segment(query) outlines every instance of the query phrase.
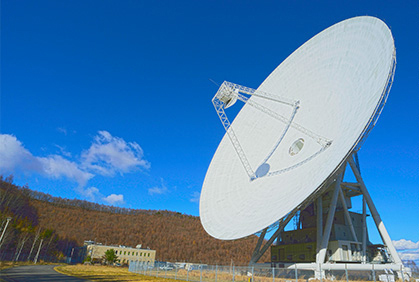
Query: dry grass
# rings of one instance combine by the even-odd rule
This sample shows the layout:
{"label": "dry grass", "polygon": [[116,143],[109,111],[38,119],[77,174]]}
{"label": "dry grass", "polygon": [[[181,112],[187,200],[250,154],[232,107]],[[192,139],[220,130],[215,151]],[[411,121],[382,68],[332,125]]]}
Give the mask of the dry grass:
{"label": "dry grass", "polygon": [[[6,269],[18,266],[29,265],[33,265],[35,264],[31,261],[27,262],[18,262],[4,261],[0,261],[0,271]],[[52,264],[56,265],[60,263],[39,262],[38,262],[37,265],[43,265]]]}
{"label": "dry grass", "polygon": [[81,278],[93,281],[136,281],[165,282],[172,282],[176,280],[170,279],[158,278],[154,277],[141,275],[132,273],[128,271],[128,268],[122,267],[103,266],[83,265],[69,265],[65,266],[59,266],[55,268],[56,271],[64,274]]}

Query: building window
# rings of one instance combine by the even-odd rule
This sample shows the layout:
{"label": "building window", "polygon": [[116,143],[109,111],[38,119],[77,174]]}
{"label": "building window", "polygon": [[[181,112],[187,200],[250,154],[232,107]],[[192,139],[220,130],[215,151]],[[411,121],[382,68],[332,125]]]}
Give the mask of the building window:
{"label": "building window", "polygon": [[124,251],[124,255],[126,255],[126,251]]}
{"label": "building window", "polygon": [[138,252],[136,252],[136,256],[138,256]]}
{"label": "building window", "polygon": [[150,257],[150,253],[148,253],[148,257]]}
{"label": "building window", "polygon": [[118,251],[115,251],[116,256],[118,253]]}
{"label": "building window", "polygon": [[121,249],[119,254],[121,255],[122,253]]}

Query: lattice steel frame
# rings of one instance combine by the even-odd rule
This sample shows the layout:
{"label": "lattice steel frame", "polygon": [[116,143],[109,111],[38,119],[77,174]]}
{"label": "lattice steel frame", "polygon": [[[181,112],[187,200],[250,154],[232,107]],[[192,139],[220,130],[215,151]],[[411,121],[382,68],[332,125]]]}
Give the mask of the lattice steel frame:
{"label": "lattice steel frame", "polygon": [[[268,172],[265,176],[272,176],[280,174],[295,168],[309,161],[329,147],[332,141],[315,133],[301,125],[293,121],[299,108],[300,102],[266,92],[254,89],[244,86],[224,81],[213,98],[212,102],[222,124],[225,129],[234,148],[243,166],[251,181],[257,179],[256,170],[252,168],[240,143],[224,110],[234,103],[233,101],[230,105],[231,100],[239,100],[255,108],[281,122],[285,124],[285,127],[277,141],[269,153],[256,168],[258,168],[269,160],[280,144],[290,127],[295,129],[315,140],[320,146],[320,150],[304,160],[292,166],[282,169]],[[289,118],[277,113],[244,95],[244,94],[258,97],[289,106],[293,109]]]}

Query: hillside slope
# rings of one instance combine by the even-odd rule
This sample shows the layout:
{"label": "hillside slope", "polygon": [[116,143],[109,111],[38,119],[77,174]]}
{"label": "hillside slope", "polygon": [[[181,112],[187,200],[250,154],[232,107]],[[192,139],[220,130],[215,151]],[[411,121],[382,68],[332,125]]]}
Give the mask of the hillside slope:
{"label": "hillside slope", "polygon": [[[93,240],[106,244],[134,246],[141,243],[143,247],[149,247],[157,251],[156,258],[163,261],[177,261],[198,262],[223,265],[224,264],[247,265],[258,238],[253,236],[233,241],[225,241],[217,240],[209,236],[202,227],[199,218],[174,212],[162,211],[148,211],[134,210],[136,214],[126,214],[100,211],[67,205],[59,205],[45,201],[31,199],[31,204],[36,208],[40,225],[45,228],[52,229],[61,237],[76,241],[81,246],[84,240]],[[268,252],[260,261],[269,261]]]}

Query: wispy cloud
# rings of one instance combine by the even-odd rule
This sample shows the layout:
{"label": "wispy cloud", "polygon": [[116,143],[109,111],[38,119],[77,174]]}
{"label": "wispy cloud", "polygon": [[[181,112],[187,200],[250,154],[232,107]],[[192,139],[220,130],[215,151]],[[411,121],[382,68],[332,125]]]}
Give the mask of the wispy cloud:
{"label": "wispy cloud", "polygon": [[94,171],[99,174],[109,176],[113,176],[116,172],[121,173],[127,173],[141,168],[146,169],[150,169],[150,163],[143,159],[143,149],[135,142],[126,142],[121,138],[112,136],[108,131],[99,131],[92,144],[88,150],[83,151],[81,155],[82,165],[87,169]]}
{"label": "wispy cloud", "polygon": [[57,147],[61,155],[65,156],[66,157],[71,158],[72,156],[72,154],[65,149],[66,148],[59,145],[55,144],[55,147]]}
{"label": "wispy cloud", "polygon": [[200,199],[200,194],[201,196],[200,192],[195,191],[195,192],[192,193],[190,200],[190,202],[199,203]]}
{"label": "wispy cloud", "polygon": [[109,204],[113,205],[116,204],[124,204],[124,196],[121,194],[112,194],[108,196],[102,199]]}
{"label": "wispy cloud", "polygon": [[65,135],[67,135],[67,129],[66,129],[62,127],[59,127],[58,126],[57,131]]}
{"label": "wispy cloud", "polygon": [[151,188],[148,189],[148,194],[151,195],[159,195],[166,194],[170,191],[169,190],[166,186],[162,178],[161,181],[161,185],[159,186],[155,186]]}

